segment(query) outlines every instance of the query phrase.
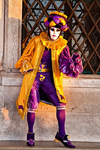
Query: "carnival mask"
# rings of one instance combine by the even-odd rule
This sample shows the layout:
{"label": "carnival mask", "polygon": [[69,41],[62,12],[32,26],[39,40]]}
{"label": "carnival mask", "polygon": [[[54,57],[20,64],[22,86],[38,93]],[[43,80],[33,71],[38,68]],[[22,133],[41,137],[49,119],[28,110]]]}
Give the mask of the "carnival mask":
{"label": "carnival mask", "polygon": [[50,27],[49,31],[50,35],[50,39],[53,40],[53,41],[58,39],[61,33],[61,30],[58,28],[54,27]]}

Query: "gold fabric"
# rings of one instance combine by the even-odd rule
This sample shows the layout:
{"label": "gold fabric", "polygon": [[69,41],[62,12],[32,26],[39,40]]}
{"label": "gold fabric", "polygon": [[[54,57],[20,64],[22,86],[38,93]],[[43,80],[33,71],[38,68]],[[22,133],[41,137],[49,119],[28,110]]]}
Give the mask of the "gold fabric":
{"label": "gold fabric", "polygon": [[42,69],[41,70],[40,66],[38,72],[50,72],[52,70],[50,68]]}
{"label": "gold fabric", "polygon": [[[25,113],[27,110],[27,105],[28,99],[32,86],[40,65],[43,53],[46,46],[49,49],[51,49],[51,57],[52,63],[53,77],[56,90],[58,97],[60,102],[66,103],[66,101],[63,93],[62,78],[62,74],[59,69],[59,61],[58,63],[59,56],[61,52],[67,44],[67,41],[60,36],[58,40],[56,41],[50,41],[48,38],[48,34],[44,32],[43,32],[39,35],[41,36],[37,36],[31,39],[25,50],[24,50],[23,54],[16,64],[15,67],[18,68],[22,67],[21,70],[23,67],[24,60],[25,61],[27,61],[32,65],[33,71],[24,75],[24,77],[20,93],[18,99],[17,98],[16,103],[17,109],[18,111],[21,116],[22,119],[24,119]],[[23,106],[23,110],[18,108],[20,105]]]}
{"label": "gold fabric", "polygon": [[67,44],[67,40],[63,39],[63,36],[61,36],[56,40],[53,41],[49,39],[48,35],[44,32],[43,31],[40,35],[40,38],[44,46],[48,48],[49,49],[53,50],[57,50],[57,52],[61,53],[61,52]]}
{"label": "gold fabric", "polygon": [[23,66],[20,70],[21,73],[23,74],[27,73],[30,69],[33,69],[31,64],[27,61],[26,60],[23,64]]}

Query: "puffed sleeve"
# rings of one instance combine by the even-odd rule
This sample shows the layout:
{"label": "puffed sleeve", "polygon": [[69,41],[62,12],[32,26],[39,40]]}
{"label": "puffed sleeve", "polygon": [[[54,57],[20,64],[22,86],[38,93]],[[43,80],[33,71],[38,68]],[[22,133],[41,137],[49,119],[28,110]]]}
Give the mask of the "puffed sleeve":
{"label": "puffed sleeve", "polygon": [[82,65],[82,61],[80,55],[77,53],[75,53],[71,56],[73,57],[70,57],[69,48],[67,45],[61,53],[59,59],[59,68],[61,72],[68,76],[73,77],[77,77],[79,73],[82,73],[83,69]]}

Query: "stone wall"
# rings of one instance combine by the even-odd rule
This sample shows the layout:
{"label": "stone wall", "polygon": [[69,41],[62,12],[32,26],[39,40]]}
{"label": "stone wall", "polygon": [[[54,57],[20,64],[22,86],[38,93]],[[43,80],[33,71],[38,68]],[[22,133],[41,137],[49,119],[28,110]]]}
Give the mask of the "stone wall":
{"label": "stone wall", "polygon": [[[18,59],[21,55],[21,18],[22,4],[20,0],[5,0],[5,29],[4,36],[5,34],[4,41],[3,58],[2,69],[0,72],[0,129],[0,140],[26,140],[27,128],[27,119],[22,120],[17,111],[16,108],[15,102],[17,98],[20,91],[21,85],[23,79],[23,75],[21,75],[17,69],[15,69],[14,65]],[[69,77],[64,76],[63,81],[64,92],[66,97],[67,102],[66,109],[66,133],[71,135],[71,140],[76,141],[89,141],[100,142],[100,97],[100,75],[84,75],[80,74],[78,78],[74,79]],[[36,134],[36,140],[53,140],[57,130],[56,110],[55,107],[51,106],[41,103],[38,108],[36,112],[36,118],[34,130]]]}
{"label": "stone wall", "polygon": [[[93,141],[100,142],[100,99],[99,101],[100,93],[100,78],[98,75],[94,76],[88,76],[80,75],[78,78],[74,79],[68,77],[64,77],[63,82],[64,91],[66,98],[67,102],[66,109],[66,130],[67,134],[70,134],[72,140],[77,141]],[[15,102],[18,96],[20,89],[22,81],[23,76],[19,73],[8,73],[6,74],[2,74],[0,80],[0,107],[1,111],[0,116],[0,136],[0,140],[25,140],[26,138],[27,128],[27,124],[26,117],[22,121],[16,109]],[[57,130],[56,110],[55,107],[40,103],[39,107],[36,112],[36,119],[35,124],[34,131],[36,134],[36,140],[53,140]]]}

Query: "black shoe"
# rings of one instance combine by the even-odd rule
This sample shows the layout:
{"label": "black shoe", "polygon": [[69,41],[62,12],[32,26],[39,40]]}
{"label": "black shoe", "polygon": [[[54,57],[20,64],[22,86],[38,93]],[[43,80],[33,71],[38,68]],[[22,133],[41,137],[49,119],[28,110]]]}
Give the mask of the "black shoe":
{"label": "black shoe", "polygon": [[27,136],[27,146],[34,146],[35,134],[34,133],[30,134],[32,133],[28,133]]}
{"label": "black shoe", "polygon": [[63,139],[59,136],[59,132],[58,131],[55,137],[55,142],[59,142],[63,143],[64,146],[70,148],[75,148],[74,144],[73,146],[70,140],[68,140],[68,135],[65,135],[63,138]]}

